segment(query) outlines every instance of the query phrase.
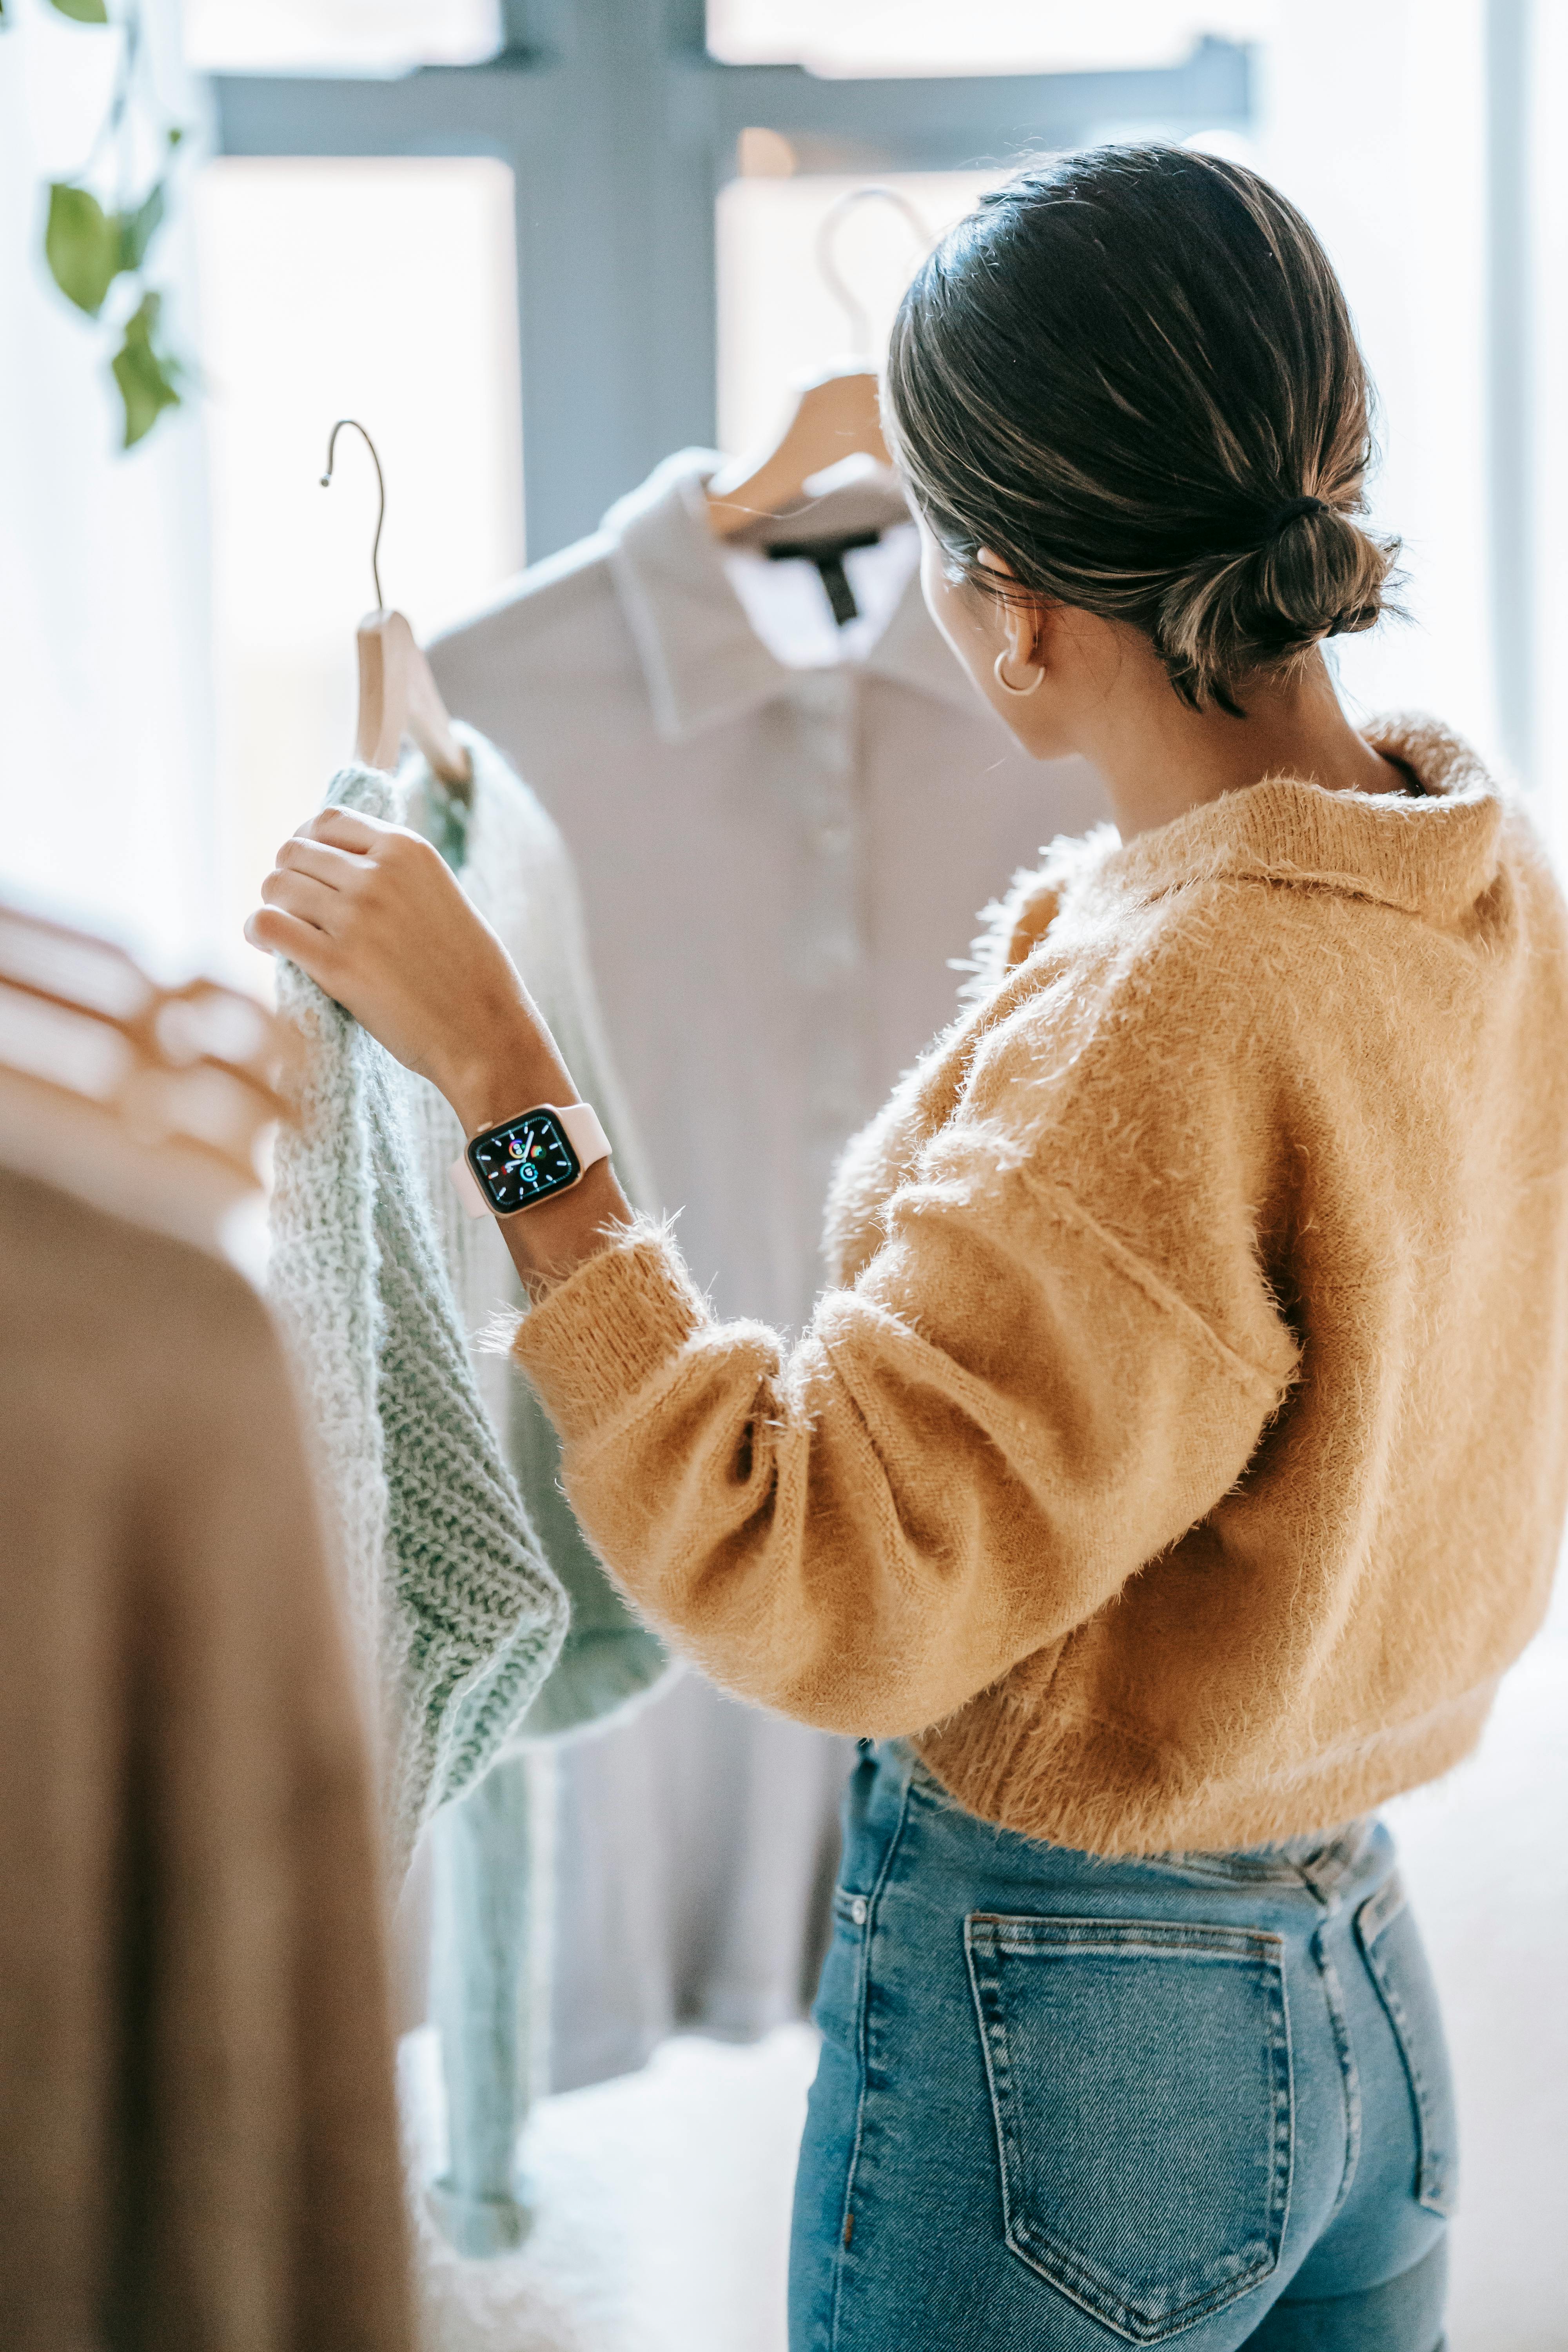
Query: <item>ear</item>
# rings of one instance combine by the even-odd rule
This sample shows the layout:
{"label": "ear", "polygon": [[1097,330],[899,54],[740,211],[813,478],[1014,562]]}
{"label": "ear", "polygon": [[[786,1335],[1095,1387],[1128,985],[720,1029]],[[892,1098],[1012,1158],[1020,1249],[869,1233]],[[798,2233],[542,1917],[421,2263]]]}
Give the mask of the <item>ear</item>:
{"label": "ear", "polygon": [[[997,619],[1005,637],[1008,662],[1019,668],[1046,667],[1047,642],[1051,607],[1029,592],[1015,587],[995,591]],[[977,551],[979,563],[1005,583],[1016,583],[1017,576],[1010,563],[992,551],[982,546]]]}

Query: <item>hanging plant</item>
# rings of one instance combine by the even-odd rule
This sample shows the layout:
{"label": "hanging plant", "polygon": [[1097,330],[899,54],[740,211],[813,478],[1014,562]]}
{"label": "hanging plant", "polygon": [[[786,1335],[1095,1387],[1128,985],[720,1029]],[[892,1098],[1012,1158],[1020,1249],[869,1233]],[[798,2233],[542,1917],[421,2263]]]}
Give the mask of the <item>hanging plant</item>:
{"label": "hanging plant", "polygon": [[[86,317],[113,321],[110,369],[123,411],[122,448],[129,449],[144,438],[164,411],[180,405],[187,372],[160,337],[163,294],[148,282],[147,259],[167,215],[168,163],[182,142],[182,129],[163,117],[148,76],[139,0],[119,0],[112,18],[105,0],[47,0],[55,13],[79,25],[113,27],[120,36],[120,52],[111,102],[84,165],[74,178],[49,184],[44,236],[44,259],[59,291]],[[150,177],[142,159],[151,148],[162,160]],[[110,166],[117,192],[108,199],[99,193],[110,173]],[[8,23],[13,0],[0,0],[0,30]]]}

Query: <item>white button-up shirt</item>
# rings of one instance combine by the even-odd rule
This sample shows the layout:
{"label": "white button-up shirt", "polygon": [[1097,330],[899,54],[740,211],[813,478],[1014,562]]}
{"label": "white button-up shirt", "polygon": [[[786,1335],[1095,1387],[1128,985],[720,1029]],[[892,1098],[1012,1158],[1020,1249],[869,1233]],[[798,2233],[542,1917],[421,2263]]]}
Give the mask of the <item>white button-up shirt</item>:
{"label": "white button-up shirt", "polygon": [[[964,677],[925,611],[905,511],[883,492],[887,520],[906,543],[849,553],[846,568],[868,611],[842,631],[803,625],[802,593],[827,601],[808,566],[727,554],[709,530],[702,486],[718,459],[696,450],[675,456],[607,516],[601,533],[530,572],[432,649],[436,675],[451,707],[496,740],[549,808],[574,853],[609,1033],[666,1205],[681,1211],[681,1246],[722,1310],[794,1327],[806,1318],[818,1280],[821,1206],[834,1158],[954,1006],[954,961],[966,955],[981,908],[1053,834],[1081,829],[1105,814],[1098,783],[1084,762],[1029,761]],[[828,494],[810,518],[823,538],[865,513],[865,485]]]}

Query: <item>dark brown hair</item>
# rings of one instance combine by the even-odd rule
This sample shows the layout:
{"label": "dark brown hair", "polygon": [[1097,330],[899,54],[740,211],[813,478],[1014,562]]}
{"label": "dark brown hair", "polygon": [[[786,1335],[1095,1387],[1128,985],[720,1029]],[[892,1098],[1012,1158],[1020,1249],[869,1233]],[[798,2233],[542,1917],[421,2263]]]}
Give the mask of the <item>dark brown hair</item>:
{"label": "dark brown hair", "polygon": [[1373,456],[1369,380],[1336,274],[1305,220],[1273,187],[1241,165],[1175,146],[1112,145],[1051,159],[989,194],[928,258],[904,297],[892,334],[887,381],[889,435],[916,502],[957,572],[1002,593],[1011,585],[979,562],[983,547],[1006,561],[1025,591],[1142,629],[1188,703],[1236,711],[1247,677],[1289,669],[1321,637],[1369,628],[1380,616],[1398,545],[1363,528],[1364,478]]}

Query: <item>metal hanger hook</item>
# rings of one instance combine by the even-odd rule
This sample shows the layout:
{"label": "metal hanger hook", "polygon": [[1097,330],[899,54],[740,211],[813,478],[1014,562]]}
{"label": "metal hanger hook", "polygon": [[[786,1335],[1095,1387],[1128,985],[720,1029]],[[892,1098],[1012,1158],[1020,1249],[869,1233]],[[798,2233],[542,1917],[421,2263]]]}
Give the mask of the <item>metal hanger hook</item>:
{"label": "metal hanger hook", "polygon": [[372,553],[373,576],[377,611],[384,611],[385,607],[379,573],[379,551],[385,514],[386,497],[384,473],[374,443],[367,430],[356,418],[345,417],[334,422],[329,440],[325,471],[321,478],[321,487],[329,487],[332,478],[335,446],[339,432],[349,426],[361,435],[370,453],[375,469],[379,498],[378,513]]}
{"label": "metal hanger hook", "polygon": [[838,231],[848,214],[869,201],[885,201],[900,212],[919,240],[922,254],[929,252],[933,242],[927,225],[914,205],[900,191],[882,184],[868,184],[847,191],[833,203],[820,224],[814,249],[818,274],[843,310],[848,322],[856,355],[870,357],[870,313],[837,267],[836,250]]}

